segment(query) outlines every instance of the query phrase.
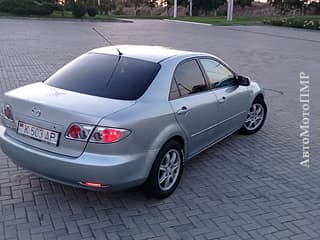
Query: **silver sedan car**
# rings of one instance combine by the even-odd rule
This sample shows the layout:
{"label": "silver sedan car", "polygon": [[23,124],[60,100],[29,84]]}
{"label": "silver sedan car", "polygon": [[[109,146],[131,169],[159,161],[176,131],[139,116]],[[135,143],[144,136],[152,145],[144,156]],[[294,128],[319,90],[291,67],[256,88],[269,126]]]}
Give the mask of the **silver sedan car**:
{"label": "silver sedan car", "polygon": [[77,187],[98,190],[117,190],[142,185],[151,196],[162,198],[169,196],[176,188],[183,172],[184,162],[238,130],[245,134],[255,133],[263,126],[267,112],[262,89],[254,82],[243,76],[238,75],[222,60],[210,54],[174,50],[162,47],[122,45],[96,49],[84,54],[65,66],[45,81],[29,85],[7,92],[4,97],[4,103],[1,116],[3,124],[0,128],[0,142],[2,150],[18,165],[50,180]]}

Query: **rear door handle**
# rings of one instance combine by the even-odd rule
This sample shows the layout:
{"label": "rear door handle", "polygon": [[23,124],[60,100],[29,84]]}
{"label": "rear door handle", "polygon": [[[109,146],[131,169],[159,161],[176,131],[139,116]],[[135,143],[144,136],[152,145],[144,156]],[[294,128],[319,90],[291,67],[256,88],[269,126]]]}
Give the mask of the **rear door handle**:
{"label": "rear door handle", "polygon": [[187,114],[186,113],[190,110],[185,106],[181,107],[179,110],[178,109],[176,113],[179,115]]}
{"label": "rear door handle", "polygon": [[218,103],[224,103],[226,101],[226,97],[224,96],[218,100]]}

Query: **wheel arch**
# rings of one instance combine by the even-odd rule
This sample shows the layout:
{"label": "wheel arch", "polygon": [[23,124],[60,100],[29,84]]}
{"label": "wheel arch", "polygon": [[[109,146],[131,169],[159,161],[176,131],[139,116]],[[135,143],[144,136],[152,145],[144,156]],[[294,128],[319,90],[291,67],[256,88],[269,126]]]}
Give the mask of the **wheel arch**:
{"label": "wheel arch", "polygon": [[172,140],[175,141],[176,141],[180,144],[183,149],[185,149],[185,141],[183,137],[179,135],[178,135],[171,137],[166,143]]}
{"label": "wheel arch", "polygon": [[264,100],[264,94],[261,92],[260,92],[254,97],[254,101],[255,100],[259,98],[263,100]]}
{"label": "wheel arch", "polygon": [[176,133],[174,134],[173,134],[167,137],[166,140],[163,141],[160,148],[159,147],[158,154],[164,146],[169,142],[171,141],[175,141],[179,143],[181,146],[183,150],[184,157],[187,156],[187,152],[188,150],[185,137],[182,134]]}
{"label": "wheel arch", "polygon": [[174,140],[178,142],[182,146],[183,150],[184,156],[188,156],[188,144],[187,139],[183,132],[178,123],[175,122],[170,124],[165,127],[160,131],[155,139],[153,139],[152,144],[151,142],[149,150],[156,150],[156,154],[148,157],[153,157],[153,159],[148,158],[148,175],[149,173],[151,168],[154,163],[155,159],[154,155],[155,156],[157,156],[161,150],[169,141]]}

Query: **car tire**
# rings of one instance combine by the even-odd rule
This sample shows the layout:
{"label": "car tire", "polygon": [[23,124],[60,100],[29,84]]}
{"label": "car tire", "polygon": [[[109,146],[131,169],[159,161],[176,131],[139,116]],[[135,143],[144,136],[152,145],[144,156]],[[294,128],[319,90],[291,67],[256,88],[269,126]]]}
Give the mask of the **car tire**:
{"label": "car tire", "polygon": [[160,199],[165,198],[171,195],[174,191],[178,185],[182,175],[183,171],[184,161],[183,148],[179,142],[171,140],[165,144],[160,151],[157,156],[152,167],[147,180],[146,181],[143,186],[143,189],[149,196]]}
{"label": "car tire", "polygon": [[245,122],[240,130],[240,133],[247,135],[253,134],[260,130],[262,127],[265,121],[267,114],[267,106],[262,97],[257,97],[253,102],[248,112]]}

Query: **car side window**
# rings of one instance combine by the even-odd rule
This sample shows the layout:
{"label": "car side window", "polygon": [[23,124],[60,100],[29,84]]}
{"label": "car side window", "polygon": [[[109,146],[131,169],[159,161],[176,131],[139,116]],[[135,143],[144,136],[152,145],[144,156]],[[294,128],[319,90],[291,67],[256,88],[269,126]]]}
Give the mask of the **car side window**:
{"label": "car side window", "polygon": [[178,89],[177,84],[175,79],[173,79],[171,85],[170,93],[169,98],[171,100],[176,99],[180,97],[180,94]]}
{"label": "car side window", "polygon": [[[173,82],[171,88],[171,92],[173,93],[174,92],[174,88],[176,87],[180,96],[185,96],[207,90],[207,86],[204,78],[200,68],[196,60],[189,60],[180,64],[179,64],[175,71]],[[173,83],[175,82],[176,84]]]}
{"label": "car side window", "polygon": [[219,62],[212,59],[199,59],[201,64],[203,67],[208,77],[208,78],[211,88],[217,88],[230,86],[234,86],[236,83],[233,73],[223,65]]}

